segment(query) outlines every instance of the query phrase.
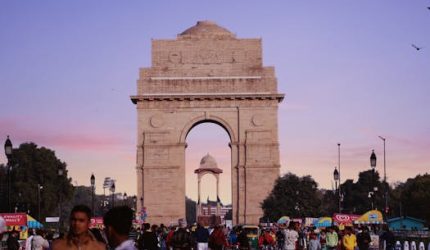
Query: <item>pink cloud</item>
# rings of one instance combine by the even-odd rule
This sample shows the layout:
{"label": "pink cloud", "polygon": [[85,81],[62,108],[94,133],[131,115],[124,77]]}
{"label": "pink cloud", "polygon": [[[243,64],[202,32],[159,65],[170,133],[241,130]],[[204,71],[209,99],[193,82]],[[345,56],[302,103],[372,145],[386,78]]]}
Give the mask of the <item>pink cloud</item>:
{"label": "pink cloud", "polygon": [[37,121],[33,122],[23,122],[23,119],[16,119],[0,119],[0,131],[5,131],[4,134],[0,136],[6,138],[6,135],[10,135],[15,147],[24,142],[34,142],[40,146],[54,147],[54,149],[61,148],[67,150],[104,150],[110,148],[115,148],[130,144],[131,145],[135,145],[127,138],[121,137],[116,133],[100,128],[91,128],[91,124],[86,126],[81,123],[77,124],[71,124],[66,127],[60,127],[56,126],[52,128],[43,126],[38,126]]}

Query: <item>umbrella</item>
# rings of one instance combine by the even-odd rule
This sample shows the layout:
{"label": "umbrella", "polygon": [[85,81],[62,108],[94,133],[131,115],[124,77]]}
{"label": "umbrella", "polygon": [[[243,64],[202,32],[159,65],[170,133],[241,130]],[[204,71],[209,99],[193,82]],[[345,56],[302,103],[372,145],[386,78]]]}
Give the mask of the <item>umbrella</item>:
{"label": "umbrella", "polygon": [[28,228],[37,228],[35,229],[42,228],[43,226],[43,224],[42,224],[33,218],[32,216],[28,215],[27,216],[27,224]]}
{"label": "umbrella", "polygon": [[287,216],[282,216],[279,220],[278,218],[277,224],[288,224],[290,220],[291,219]]}

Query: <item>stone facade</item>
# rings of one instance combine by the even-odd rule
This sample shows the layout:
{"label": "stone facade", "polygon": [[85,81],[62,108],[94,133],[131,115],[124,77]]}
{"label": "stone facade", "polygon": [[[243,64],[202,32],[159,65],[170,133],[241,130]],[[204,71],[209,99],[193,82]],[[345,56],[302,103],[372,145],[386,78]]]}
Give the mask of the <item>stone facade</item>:
{"label": "stone facade", "polygon": [[186,138],[191,129],[198,124],[206,122],[217,123],[229,133],[231,150],[233,223],[257,223],[262,214],[260,204],[270,192],[280,170],[278,134],[278,104],[285,96],[277,92],[277,82],[273,67],[263,67],[261,39],[238,39],[234,34],[212,22],[203,21],[179,34],[175,40],[152,40],[152,67],[142,68],[137,83],[137,95],[130,97],[137,108],[138,127],[137,136],[137,167],[138,199],[143,198],[143,205],[147,208],[148,222],[169,224],[185,217],[185,158]]}

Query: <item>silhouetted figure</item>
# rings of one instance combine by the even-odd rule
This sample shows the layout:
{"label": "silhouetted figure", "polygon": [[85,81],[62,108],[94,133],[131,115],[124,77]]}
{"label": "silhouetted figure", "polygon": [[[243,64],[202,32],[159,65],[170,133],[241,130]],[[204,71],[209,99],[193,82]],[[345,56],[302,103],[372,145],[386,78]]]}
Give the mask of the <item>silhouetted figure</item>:
{"label": "silhouetted figure", "polygon": [[368,250],[371,240],[369,232],[367,227],[363,227],[362,231],[361,232],[357,234],[357,244],[360,250]]}
{"label": "silhouetted figure", "polygon": [[104,216],[104,220],[105,230],[109,245],[116,250],[137,250],[134,241],[128,237],[132,226],[133,215],[133,211],[127,206],[120,206],[110,209]]}
{"label": "silhouetted figure", "polygon": [[239,227],[238,230],[238,236],[237,240],[239,245],[239,249],[242,250],[249,250],[250,248],[250,247],[246,231],[241,227]]}
{"label": "silhouetted figure", "polygon": [[11,233],[10,231],[7,241],[7,249],[12,250],[18,250],[20,246],[18,240],[18,232],[14,230]]}
{"label": "silhouetted figure", "polygon": [[194,247],[193,244],[190,232],[186,229],[186,222],[182,219],[181,218],[178,222],[179,225],[177,230],[174,232],[170,242],[171,246],[173,250],[188,250]]}
{"label": "silhouetted figure", "polygon": [[154,250],[158,249],[158,238],[157,238],[155,230],[151,230],[150,225],[149,223],[146,223],[142,226],[144,226],[144,231],[142,236],[143,244],[143,249],[146,250]]}

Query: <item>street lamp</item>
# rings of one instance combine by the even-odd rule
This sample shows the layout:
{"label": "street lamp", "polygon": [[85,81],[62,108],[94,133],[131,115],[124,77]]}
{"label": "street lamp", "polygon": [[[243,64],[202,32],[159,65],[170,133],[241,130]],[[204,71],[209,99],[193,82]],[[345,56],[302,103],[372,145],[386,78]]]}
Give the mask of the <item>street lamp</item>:
{"label": "street lamp", "polygon": [[377,158],[376,157],[376,153],[375,155],[374,150],[372,150],[372,153],[370,157],[370,163],[372,170],[372,181],[371,185],[373,186],[373,190],[371,191],[372,201],[372,209],[374,209],[374,205],[375,200],[375,192],[377,191],[377,187],[375,185],[374,187],[375,171]]}
{"label": "street lamp", "polygon": [[11,166],[10,161],[12,156],[13,146],[11,140],[9,139],[9,135],[8,135],[4,145],[5,154],[7,158],[7,167],[6,165],[7,173],[7,193],[8,197],[7,202],[7,208],[9,213],[11,210],[11,204],[10,200],[11,194],[10,196],[11,184]]}
{"label": "street lamp", "polygon": [[341,210],[341,206],[340,191],[340,182],[339,185],[339,190],[338,188],[338,184],[340,176],[338,171],[336,167],[335,168],[335,169],[333,173],[333,179],[334,177],[336,191],[338,195],[338,210],[340,214]]}
{"label": "street lamp", "polygon": [[90,180],[92,191],[92,211],[95,216],[94,205],[94,200],[95,184],[95,177],[93,173],[92,174],[90,178]]}
{"label": "street lamp", "polygon": [[115,182],[112,182],[110,189],[110,190],[112,194],[112,208],[114,207],[115,197]]}

